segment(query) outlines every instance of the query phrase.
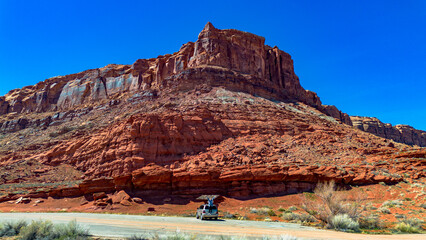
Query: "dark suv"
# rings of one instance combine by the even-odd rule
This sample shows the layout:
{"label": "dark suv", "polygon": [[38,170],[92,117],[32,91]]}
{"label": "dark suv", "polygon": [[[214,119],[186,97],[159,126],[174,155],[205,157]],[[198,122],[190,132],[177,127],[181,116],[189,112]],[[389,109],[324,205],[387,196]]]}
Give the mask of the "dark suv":
{"label": "dark suv", "polygon": [[218,210],[216,206],[214,205],[213,205],[203,204],[205,205],[201,205],[197,210],[196,214],[196,218],[199,219],[203,220],[208,218],[217,220],[218,218]]}

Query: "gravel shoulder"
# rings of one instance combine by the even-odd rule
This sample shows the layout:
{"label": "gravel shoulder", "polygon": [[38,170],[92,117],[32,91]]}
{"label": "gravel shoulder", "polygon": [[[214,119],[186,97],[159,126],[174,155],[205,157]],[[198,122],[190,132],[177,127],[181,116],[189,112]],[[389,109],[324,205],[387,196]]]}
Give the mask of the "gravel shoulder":
{"label": "gravel shoulder", "polygon": [[163,234],[169,232],[174,234],[177,230],[183,233],[202,235],[228,235],[254,237],[270,236],[289,235],[304,239],[348,239],[352,240],[365,239],[393,239],[403,240],[426,239],[426,234],[374,235],[366,235],[345,233],[326,230],[322,230],[290,223],[228,220],[210,221],[201,221],[195,218],[177,217],[144,216],[136,215],[100,214],[84,213],[0,213],[0,221],[16,220],[23,219],[28,221],[41,219],[46,220],[51,220],[54,224],[66,223],[74,219],[83,227],[89,229],[90,233],[96,236],[111,237],[129,237],[136,234]]}

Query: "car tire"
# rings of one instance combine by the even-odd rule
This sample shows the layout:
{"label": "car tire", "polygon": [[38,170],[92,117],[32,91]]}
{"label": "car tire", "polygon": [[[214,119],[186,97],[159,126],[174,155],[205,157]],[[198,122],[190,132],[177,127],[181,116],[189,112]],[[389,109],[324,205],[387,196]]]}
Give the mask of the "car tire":
{"label": "car tire", "polygon": [[203,215],[201,215],[200,220],[204,220]]}
{"label": "car tire", "polygon": [[196,219],[199,219],[199,217],[197,213],[196,215]]}

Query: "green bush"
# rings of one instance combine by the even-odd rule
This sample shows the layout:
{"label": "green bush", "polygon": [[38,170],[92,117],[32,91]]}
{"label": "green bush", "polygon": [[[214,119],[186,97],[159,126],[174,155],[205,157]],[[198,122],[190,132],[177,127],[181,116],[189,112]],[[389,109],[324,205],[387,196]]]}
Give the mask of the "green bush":
{"label": "green bush", "polygon": [[270,216],[277,216],[275,212],[271,209],[266,213]]}
{"label": "green bush", "polygon": [[376,216],[370,216],[364,217],[359,218],[358,223],[359,221],[359,227],[363,229],[380,229],[384,228],[383,222]]}
{"label": "green bush", "polygon": [[39,220],[41,221],[32,221],[31,224],[21,229],[20,236],[20,240],[30,240],[47,239],[45,240],[56,239],[51,235],[53,232],[53,223],[47,220],[45,221]]}
{"label": "green bush", "polygon": [[403,222],[399,222],[401,223],[398,223],[395,227],[396,230],[400,232],[407,233],[420,233],[420,229],[409,224]]}
{"label": "green bush", "polygon": [[420,233],[422,228],[423,221],[416,218],[411,218],[413,219],[405,219],[403,220],[395,226],[395,229],[401,232],[408,233]]}
{"label": "green bush", "polygon": [[279,207],[278,210],[280,212],[285,212],[287,210],[281,207]]}
{"label": "green bush", "polygon": [[11,221],[6,222],[0,226],[0,237],[11,236],[15,236],[19,234],[22,228],[27,226],[27,224],[24,220],[20,220],[15,222]]}
{"label": "green bush", "polygon": [[346,214],[341,214],[334,216],[331,221],[330,226],[336,230],[345,231],[359,231],[359,223],[355,221]]}

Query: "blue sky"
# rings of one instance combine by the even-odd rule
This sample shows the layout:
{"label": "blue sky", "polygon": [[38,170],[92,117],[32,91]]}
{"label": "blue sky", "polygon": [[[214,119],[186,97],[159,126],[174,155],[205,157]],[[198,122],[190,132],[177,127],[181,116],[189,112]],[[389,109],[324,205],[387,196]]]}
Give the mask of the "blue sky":
{"label": "blue sky", "polygon": [[87,1],[0,0],[0,95],[6,94],[9,90],[33,84],[53,76],[70,74],[93,68],[101,67],[111,63],[132,64],[136,59],[153,57],[178,51],[182,44],[195,40],[207,21],[211,21],[219,29],[233,28],[254,33],[265,37],[267,45],[276,46],[292,55],[295,65],[295,70],[303,87],[317,93],[325,104],[332,104],[351,115],[372,116],[393,124],[408,124],[426,131],[426,101],[424,96],[426,85],[426,1],[394,1],[390,0],[376,1],[326,1],[283,1],[203,1]]}

